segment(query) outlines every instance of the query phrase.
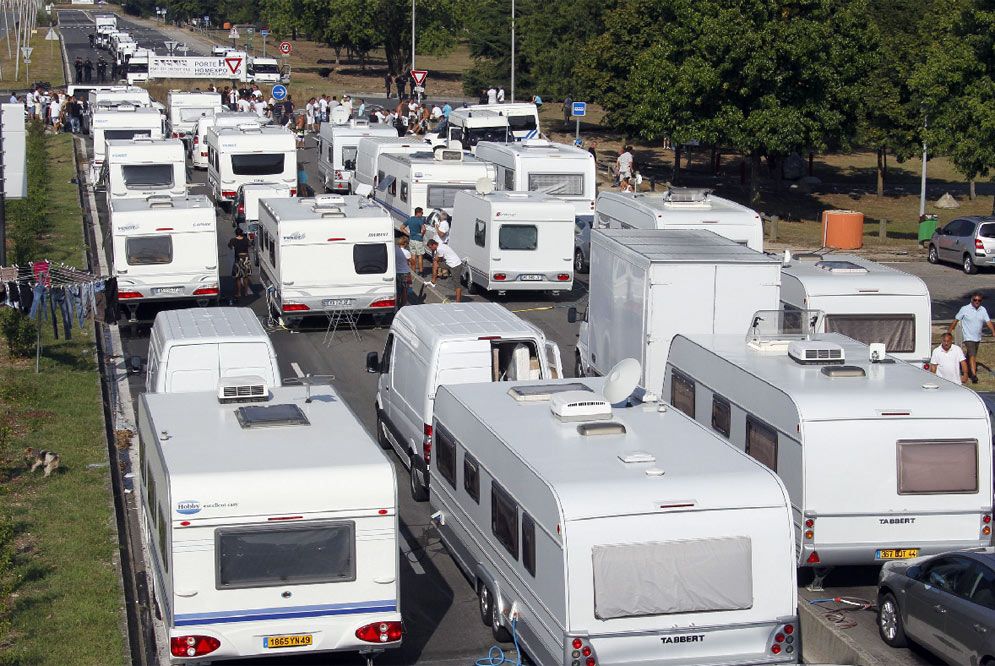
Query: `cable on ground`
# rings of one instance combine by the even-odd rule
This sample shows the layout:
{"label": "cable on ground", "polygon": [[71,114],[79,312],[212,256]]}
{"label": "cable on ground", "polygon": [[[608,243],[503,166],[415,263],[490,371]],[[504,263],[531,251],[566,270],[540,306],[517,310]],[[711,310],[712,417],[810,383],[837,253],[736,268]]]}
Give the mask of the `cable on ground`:
{"label": "cable on ground", "polygon": [[502,666],[506,664],[510,666],[524,666],[521,652],[518,643],[516,627],[517,623],[517,617],[512,619],[512,625],[511,629],[515,650],[519,660],[515,661],[510,660],[502,648],[495,644],[489,649],[487,657],[480,659],[475,662],[476,666]]}
{"label": "cable on ground", "polygon": [[[850,611],[869,610],[874,607],[874,603],[868,600],[856,597],[841,596],[821,599],[816,599],[809,601],[809,605],[818,605],[824,613],[824,618],[840,629],[848,629],[857,625],[856,621],[847,615]],[[835,603],[843,606],[828,607],[824,604]]]}

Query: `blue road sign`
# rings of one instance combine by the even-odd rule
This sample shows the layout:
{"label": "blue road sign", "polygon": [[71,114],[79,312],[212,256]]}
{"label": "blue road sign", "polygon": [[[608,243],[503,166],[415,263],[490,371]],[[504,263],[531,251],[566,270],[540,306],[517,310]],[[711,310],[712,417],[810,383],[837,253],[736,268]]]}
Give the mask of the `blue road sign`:
{"label": "blue road sign", "polygon": [[572,116],[586,116],[586,102],[572,102]]}
{"label": "blue road sign", "polygon": [[264,37],[268,36],[269,32],[267,29],[261,29],[260,32],[260,34]]}
{"label": "blue road sign", "polygon": [[279,101],[284,99],[287,94],[287,88],[283,85],[275,85],[272,90],[272,95],[274,99]]}
{"label": "blue road sign", "polygon": [[207,15],[204,16],[204,21],[207,22],[209,22],[210,21],[210,17]]}

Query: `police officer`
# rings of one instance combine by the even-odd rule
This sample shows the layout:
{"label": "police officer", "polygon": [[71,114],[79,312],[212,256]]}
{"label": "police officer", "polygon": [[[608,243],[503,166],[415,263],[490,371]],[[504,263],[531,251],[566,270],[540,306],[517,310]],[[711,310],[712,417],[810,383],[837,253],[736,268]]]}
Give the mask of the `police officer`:
{"label": "police officer", "polygon": [[94,65],[89,57],[87,57],[82,67],[84,74],[84,82],[91,82]]}
{"label": "police officer", "polygon": [[107,69],[107,62],[103,56],[99,56],[96,66],[98,78],[99,83],[103,83],[105,80]]}

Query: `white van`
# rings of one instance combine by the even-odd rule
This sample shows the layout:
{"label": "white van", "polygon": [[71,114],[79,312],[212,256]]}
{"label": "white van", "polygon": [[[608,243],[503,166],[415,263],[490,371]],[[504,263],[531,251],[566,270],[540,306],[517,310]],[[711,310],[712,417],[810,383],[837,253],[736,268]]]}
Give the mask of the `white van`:
{"label": "white van", "polygon": [[528,290],[551,291],[554,296],[573,287],[573,261],[575,214],[573,206],[559,198],[538,192],[495,192],[485,193],[462,191],[456,193],[448,244],[464,261],[463,281],[471,293],[475,288],[500,292]]}
{"label": "white van", "polygon": [[188,145],[193,143],[193,136],[197,129],[198,121],[202,118],[212,118],[221,110],[221,94],[216,92],[206,92],[198,90],[186,91],[173,90],[168,93],[167,102],[166,130],[168,135],[181,140]]}
{"label": "white van", "polygon": [[513,140],[507,117],[484,105],[475,109],[467,108],[460,108],[452,110],[440,134],[428,135],[425,140],[435,147],[444,147],[475,152],[477,144],[482,141],[503,142]]}
{"label": "white van", "polygon": [[237,127],[241,125],[253,125],[262,126],[270,124],[270,119],[263,117],[251,112],[227,112],[222,108],[214,117],[202,117],[197,120],[195,132],[192,132],[191,157],[191,166],[195,168],[207,169],[209,162],[209,153],[206,138],[207,130],[212,127]]}
{"label": "white van", "polygon": [[818,310],[824,313],[822,332],[838,332],[866,344],[877,342],[885,343],[887,353],[908,362],[928,365],[931,354],[931,299],[924,280],[895,268],[852,255],[828,254],[823,256],[802,255],[789,259],[782,268],[780,299],[785,309]]}
{"label": "white van", "polygon": [[683,414],[655,403],[612,406],[604,379],[515,383],[509,387],[483,383],[440,385],[435,402],[430,498],[434,521],[445,547],[478,593],[480,617],[500,642],[516,639],[518,648],[538,664],[747,664],[796,663],[801,655],[791,512],[786,489],[774,474]]}
{"label": "white van", "polygon": [[219,380],[235,377],[259,376],[268,387],[279,387],[281,383],[276,353],[271,341],[251,308],[230,307],[166,309],[156,315],[150,334],[147,364],[146,391],[154,393],[172,392],[216,391]]}
{"label": "white van", "polygon": [[516,141],[535,139],[542,139],[539,123],[538,109],[535,104],[528,102],[506,102],[497,104],[482,104],[470,105],[466,108],[472,112],[480,110],[490,111],[507,118],[509,131]]}
{"label": "white van", "polygon": [[128,32],[119,31],[112,33],[109,37],[109,50],[112,56],[117,60],[119,64],[125,63],[127,59],[133,55],[137,49],[137,44],[133,37]]}
{"label": "white van", "polygon": [[370,126],[367,119],[351,119],[348,124],[339,125],[329,122],[321,123],[318,144],[318,168],[321,175],[324,187],[327,191],[339,193],[351,193],[350,182],[357,167],[358,142],[365,137],[389,137],[398,138],[396,130],[390,126],[381,124]]}
{"label": "white van", "polygon": [[357,652],[368,658],[401,645],[397,490],[394,469],[338,393],[326,386],[261,387],[265,397],[240,401],[226,396],[254,392],[260,377],[226,379],[215,393],[142,393],[138,406],[140,514],[150,593],[167,638],[171,664],[270,656],[297,659],[319,652]]}
{"label": "white van", "polygon": [[663,394],[674,406],[712,428],[780,475],[788,490],[794,514],[798,566],[824,568],[839,565],[867,565],[990,544],[992,511],[992,443],[990,417],[982,400],[974,392],[836,333],[816,334],[820,312],[759,311],[749,335],[676,335],[668,357]]}
{"label": "white van", "polygon": [[704,229],[744,245],[759,252],[763,252],[763,227],[761,218],[757,212],[733,201],[711,195],[709,190],[686,188],[672,188],[664,193],[628,193],[604,191],[599,194],[595,206],[595,228],[680,229]]}
{"label": "white van", "polygon": [[379,164],[382,156],[389,154],[408,155],[425,151],[425,144],[413,140],[409,137],[397,137],[396,133],[382,136],[362,137],[357,141],[354,173],[350,180],[349,186],[354,193],[366,196],[371,196],[378,183]]}
{"label": "white van", "polygon": [[135,320],[135,314],[140,303],[194,301],[199,305],[217,303],[219,296],[219,273],[215,213],[213,203],[204,195],[175,198],[164,195],[158,195],[143,199],[125,199],[113,201],[108,208],[112,241],[112,270],[117,279],[119,301],[129,309],[131,320]]}
{"label": "white van", "polygon": [[382,208],[364,197],[352,195],[320,195],[314,198],[262,199],[259,204],[259,226],[257,241],[261,280],[266,291],[269,310],[290,325],[298,324],[303,316],[343,311],[381,315],[394,312],[396,293],[395,256],[391,218]]}
{"label": "white van", "polygon": [[258,83],[279,83],[281,79],[281,72],[279,64],[275,58],[247,56],[246,69],[247,81],[252,81]]}
{"label": "white van", "polygon": [[401,308],[394,317],[381,358],[374,351],[367,354],[367,371],[379,374],[376,401],[377,435],[382,446],[394,448],[403,464],[409,467],[411,492],[414,499],[424,502],[428,497],[428,467],[431,460],[434,399],[441,384],[559,378],[563,376],[559,349],[539,328],[495,303],[463,303],[430,304]]}
{"label": "white van", "polygon": [[161,114],[154,108],[123,105],[118,107],[97,109],[92,115],[91,133],[93,137],[93,157],[91,165],[91,182],[95,182],[101,171],[105,160],[106,140],[132,140],[136,138],[163,139],[163,122]]}
{"label": "white van", "polygon": [[249,183],[274,182],[286,184],[290,189],[293,197],[297,192],[297,169],[296,140],[293,133],[282,127],[261,126],[255,123],[248,123],[234,127],[212,127],[208,129],[206,139],[208,150],[208,181],[214,200],[225,207],[229,207],[236,197],[238,186]]}
{"label": "white van", "polygon": [[480,142],[477,146],[476,154],[478,158],[495,164],[495,189],[506,191],[534,191],[547,193],[568,201],[575,206],[576,216],[590,216],[594,213],[596,193],[596,167],[593,156],[587,151],[575,146],[542,140],[526,140],[515,143]]}
{"label": "white van", "polygon": [[144,199],[153,195],[166,195],[180,199],[186,195],[186,166],[182,142],[176,139],[164,139],[158,140],[138,138],[130,140],[106,140],[106,159],[102,176],[108,209],[112,201],[130,198]]}

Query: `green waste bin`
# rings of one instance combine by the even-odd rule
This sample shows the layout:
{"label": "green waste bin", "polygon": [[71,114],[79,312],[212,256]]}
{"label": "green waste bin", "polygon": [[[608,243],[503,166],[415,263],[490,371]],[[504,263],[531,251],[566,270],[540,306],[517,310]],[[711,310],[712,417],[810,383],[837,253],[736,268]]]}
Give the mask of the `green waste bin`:
{"label": "green waste bin", "polygon": [[929,241],[936,229],[938,219],[938,215],[925,215],[920,218],[918,230],[918,241],[920,245],[923,245]]}

